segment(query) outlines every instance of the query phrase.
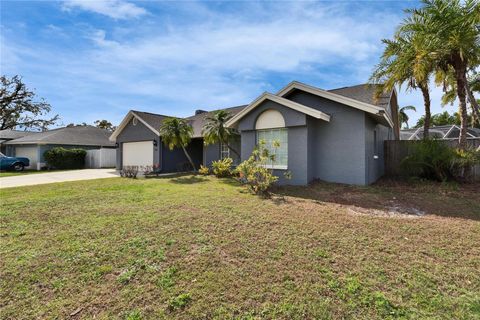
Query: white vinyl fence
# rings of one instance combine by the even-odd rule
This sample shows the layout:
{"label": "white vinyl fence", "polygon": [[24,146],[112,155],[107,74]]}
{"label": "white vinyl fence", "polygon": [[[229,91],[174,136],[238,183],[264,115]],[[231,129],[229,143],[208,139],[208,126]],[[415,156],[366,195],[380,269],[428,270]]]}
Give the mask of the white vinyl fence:
{"label": "white vinyl fence", "polygon": [[116,149],[112,149],[102,148],[103,149],[88,150],[85,159],[85,168],[112,168],[116,166]]}

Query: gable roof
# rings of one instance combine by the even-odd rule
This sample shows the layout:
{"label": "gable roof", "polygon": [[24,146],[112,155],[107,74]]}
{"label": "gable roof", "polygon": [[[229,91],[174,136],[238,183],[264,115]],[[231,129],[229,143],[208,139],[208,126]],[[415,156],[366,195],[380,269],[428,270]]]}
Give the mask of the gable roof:
{"label": "gable roof", "polygon": [[160,135],[159,130],[160,126],[164,119],[169,118],[168,116],[146,112],[143,112],[134,110],[130,110],[124,118],[120,124],[110,136],[109,139],[111,141],[115,141],[116,138],[121,132],[128,124],[130,120],[134,117],[138,119],[141,122],[150,130],[154,133],[159,136]]}
{"label": "gable roof", "polygon": [[377,99],[375,99],[375,95],[378,85],[368,84],[362,84],[358,85],[327,90],[330,92],[344,96],[350,98],[373,105],[386,108],[390,101],[390,94],[385,92]]}
{"label": "gable roof", "polygon": [[237,122],[252,110],[259,105],[265,101],[268,100],[272,101],[284,106],[322,120],[329,122],[330,120],[330,116],[320,111],[306,106],[279,96],[277,96],[267,92],[265,92],[261,95],[245,108],[238,113],[228,121],[227,120],[226,126],[229,127],[233,125]]}
{"label": "gable roof", "polygon": [[[367,93],[359,94],[362,91],[359,89],[369,85],[363,85],[336,89],[328,91],[315,87],[296,81],[292,81],[277,93],[277,95],[283,97],[295,90],[299,90],[349,106],[369,113],[374,115],[379,116],[379,120],[383,120],[388,125],[393,128],[394,126],[393,122],[386,110],[385,106],[379,106],[356,99],[362,99],[366,100],[370,90],[367,90]],[[372,93],[372,103],[373,101],[373,91]],[[349,96],[355,96],[355,99]],[[338,92],[331,92],[335,90]],[[360,88],[354,88],[359,86]]]}
{"label": "gable roof", "polygon": [[56,144],[73,145],[96,146],[114,146],[115,144],[109,141],[108,136],[109,138],[110,133],[109,131],[92,126],[74,126],[70,127],[67,127],[50,130],[8,141],[4,144],[12,145],[23,144]]}
{"label": "gable roof", "polygon": [[41,133],[39,132],[28,131],[24,131],[7,129],[5,130],[0,130],[0,139],[5,140],[9,140],[21,138],[29,135]]}
{"label": "gable roof", "polygon": [[[390,101],[391,95],[386,93],[377,100],[374,99],[374,94],[376,89],[374,85],[365,84],[328,90],[323,90],[294,80],[275,95],[266,92],[261,95],[250,104],[204,112],[185,118],[191,125],[194,131],[193,138],[197,138],[202,137],[202,131],[206,118],[216,111],[221,110],[227,110],[233,117],[227,122],[227,126],[231,126],[244,116],[251,110],[264,101],[269,100],[278,103],[287,107],[326,121],[330,121],[330,116],[320,111],[285,98],[286,95],[294,90],[301,90],[319,96],[371,113],[380,121],[393,127],[393,122],[386,110]],[[138,111],[131,109],[110,137],[110,141],[114,141],[119,134],[134,116],[158,136],[159,134],[158,129],[165,118],[169,118],[170,116]]]}

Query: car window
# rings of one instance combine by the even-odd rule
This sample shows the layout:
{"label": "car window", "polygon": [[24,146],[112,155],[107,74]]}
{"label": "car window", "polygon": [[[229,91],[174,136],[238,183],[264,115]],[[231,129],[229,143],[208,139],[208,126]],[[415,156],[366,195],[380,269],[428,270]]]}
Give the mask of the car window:
{"label": "car window", "polygon": [[6,157],[4,154],[0,152],[0,158]]}

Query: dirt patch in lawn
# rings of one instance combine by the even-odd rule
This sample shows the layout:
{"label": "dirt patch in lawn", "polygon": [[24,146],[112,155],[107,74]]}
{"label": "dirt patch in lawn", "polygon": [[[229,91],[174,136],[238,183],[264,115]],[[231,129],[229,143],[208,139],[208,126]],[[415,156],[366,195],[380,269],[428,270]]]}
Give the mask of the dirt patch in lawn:
{"label": "dirt patch in lawn", "polygon": [[426,215],[435,215],[449,217],[459,217],[469,219],[480,220],[480,184],[463,184],[388,180],[384,179],[371,186],[365,187],[321,182],[317,181],[306,187],[289,186],[276,188],[274,194],[277,203],[281,203],[282,196],[290,201],[301,199],[307,199],[319,204],[328,203],[347,206],[350,212],[357,214],[369,214],[377,216],[394,217],[420,217]]}

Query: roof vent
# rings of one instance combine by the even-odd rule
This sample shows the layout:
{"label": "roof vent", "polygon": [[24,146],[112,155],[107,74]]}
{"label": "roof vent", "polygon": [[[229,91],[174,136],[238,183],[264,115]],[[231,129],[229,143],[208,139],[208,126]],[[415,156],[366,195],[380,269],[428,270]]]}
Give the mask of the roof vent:
{"label": "roof vent", "polygon": [[206,113],[207,111],[199,109],[195,111],[195,115],[202,114],[202,113]]}

